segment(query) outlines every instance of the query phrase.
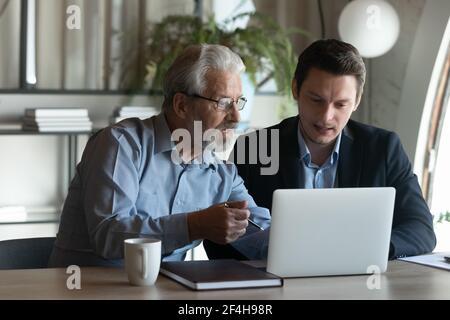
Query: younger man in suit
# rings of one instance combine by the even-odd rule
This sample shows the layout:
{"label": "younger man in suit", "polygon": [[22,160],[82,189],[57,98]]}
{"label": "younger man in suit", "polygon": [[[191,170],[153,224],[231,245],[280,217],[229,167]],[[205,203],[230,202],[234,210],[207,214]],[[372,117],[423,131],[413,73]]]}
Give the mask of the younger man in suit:
{"label": "younger man in suit", "polygon": [[[299,115],[285,120],[274,126],[240,138],[235,147],[233,155],[240,175],[253,198],[261,206],[271,208],[273,191],[277,189],[304,188],[395,187],[396,195],[389,258],[422,254],[433,251],[436,242],[432,221],[432,216],[426,203],[423,198],[417,178],[412,171],[410,162],[397,135],[392,132],[359,123],[350,119],[351,114],[358,108],[362,95],[366,72],[364,63],[356,48],[349,44],[336,40],[318,40],[312,44],[300,55],[292,84],[292,93],[298,105]],[[264,150],[278,150],[270,145],[279,144],[279,153],[270,157],[279,157],[279,169],[275,174],[267,175],[260,170],[266,166],[258,160],[256,164],[248,160],[259,154],[260,141],[267,141],[269,147]],[[219,257],[222,249],[205,242],[208,254],[212,257]],[[253,259],[266,255],[267,243],[260,246]],[[273,135],[274,130],[279,134]]]}

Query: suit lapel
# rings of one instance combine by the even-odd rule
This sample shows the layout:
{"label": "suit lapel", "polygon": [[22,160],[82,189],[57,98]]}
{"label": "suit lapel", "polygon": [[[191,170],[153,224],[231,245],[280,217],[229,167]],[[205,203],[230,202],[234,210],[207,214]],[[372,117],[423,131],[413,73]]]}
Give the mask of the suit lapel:
{"label": "suit lapel", "polygon": [[280,162],[280,167],[282,182],[283,187],[289,189],[295,189],[300,187],[300,176],[302,173],[300,163],[299,164],[300,159],[292,157],[285,157],[281,163]]}
{"label": "suit lapel", "polygon": [[300,154],[297,137],[298,123],[298,116],[288,120],[285,126],[280,127],[280,171],[283,188],[300,188],[300,176],[302,172],[300,164]]}
{"label": "suit lapel", "polygon": [[338,187],[341,188],[356,187],[360,186],[361,170],[363,148],[360,142],[354,139],[348,126],[344,128],[343,133],[341,139],[341,143],[339,151],[339,158],[337,174],[338,176]]}

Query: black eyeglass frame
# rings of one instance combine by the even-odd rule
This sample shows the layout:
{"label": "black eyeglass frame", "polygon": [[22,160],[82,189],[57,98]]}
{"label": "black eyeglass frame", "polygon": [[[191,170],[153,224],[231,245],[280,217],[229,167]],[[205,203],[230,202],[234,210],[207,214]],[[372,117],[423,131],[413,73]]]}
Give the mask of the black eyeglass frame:
{"label": "black eyeglass frame", "polygon": [[[233,99],[228,97],[224,97],[216,100],[211,98],[206,97],[196,94],[189,94],[184,92],[180,92],[187,96],[197,98],[203,99],[209,101],[215,102],[218,110],[229,112],[235,103],[238,111],[239,109],[239,111],[243,110],[247,101],[247,100],[244,96],[240,97],[236,100]],[[224,107],[220,107],[220,101],[223,100],[227,100],[231,102],[228,106]]]}

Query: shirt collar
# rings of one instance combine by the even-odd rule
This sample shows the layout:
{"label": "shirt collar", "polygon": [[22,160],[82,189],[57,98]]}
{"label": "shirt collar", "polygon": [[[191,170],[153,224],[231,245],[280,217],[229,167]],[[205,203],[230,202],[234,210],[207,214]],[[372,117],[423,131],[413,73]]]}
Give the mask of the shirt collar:
{"label": "shirt collar", "polygon": [[[303,136],[300,130],[300,122],[299,122],[297,131],[297,135],[299,146],[300,155],[300,159],[304,160],[307,164],[311,164],[311,155],[309,150],[306,144]],[[335,161],[337,161],[339,153],[341,139],[342,131],[337,137],[332,154],[332,156],[330,160],[330,164],[333,165]]]}
{"label": "shirt collar", "polygon": [[175,146],[174,142],[171,139],[171,133],[169,128],[165,117],[164,112],[162,112],[156,116],[154,120],[154,125],[155,153],[159,153],[169,151],[171,151]]}

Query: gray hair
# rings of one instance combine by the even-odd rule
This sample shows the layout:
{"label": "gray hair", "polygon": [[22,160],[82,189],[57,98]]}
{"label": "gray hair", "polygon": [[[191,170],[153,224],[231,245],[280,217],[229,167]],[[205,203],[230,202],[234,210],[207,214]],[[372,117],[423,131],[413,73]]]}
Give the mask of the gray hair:
{"label": "gray hair", "polygon": [[167,107],[172,105],[173,96],[178,92],[183,92],[187,94],[202,94],[205,89],[207,84],[205,79],[206,73],[210,70],[226,71],[239,74],[245,70],[244,64],[241,58],[235,53],[227,47],[220,45],[202,44],[200,45],[192,45],[186,48],[175,60],[169,68],[165,76],[163,84],[164,103],[163,107]]}

